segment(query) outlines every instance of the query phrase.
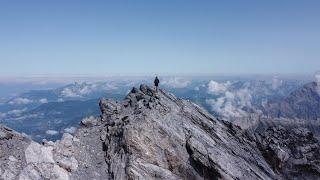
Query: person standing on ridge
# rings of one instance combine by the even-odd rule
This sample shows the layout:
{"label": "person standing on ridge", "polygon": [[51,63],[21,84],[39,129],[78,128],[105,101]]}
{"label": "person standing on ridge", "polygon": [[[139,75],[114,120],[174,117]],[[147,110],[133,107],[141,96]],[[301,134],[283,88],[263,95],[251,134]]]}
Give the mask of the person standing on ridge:
{"label": "person standing on ridge", "polygon": [[156,92],[158,92],[158,88],[160,81],[156,75],[155,81],[154,79],[154,84],[156,88]]}

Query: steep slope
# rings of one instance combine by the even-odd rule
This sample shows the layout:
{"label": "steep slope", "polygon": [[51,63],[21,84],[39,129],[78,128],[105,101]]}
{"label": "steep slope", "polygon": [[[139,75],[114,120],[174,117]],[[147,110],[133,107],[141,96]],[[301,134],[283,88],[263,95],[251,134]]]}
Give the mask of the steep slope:
{"label": "steep slope", "polygon": [[[139,89],[133,88],[123,101],[117,102],[110,100],[101,100],[100,107],[102,113],[99,118],[89,118],[81,121],[81,127],[74,136],[65,133],[61,140],[56,142],[44,141],[42,145],[34,142],[28,138],[4,127],[0,128],[0,176],[4,179],[123,179],[274,179],[294,178],[298,172],[301,177],[312,179],[320,177],[319,164],[319,144],[312,134],[298,129],[293,131],[274,128],[270,131],[244,131],[230,123],[218,120],[196,105],[189,101],[178,99],[173,95],[162,90],[156,91],[142,84]],[[13,148],[10,144],[17,146]]]}
{"label": "steep slope", "polygon": [[319,159],[320,155],[320,147],[318,141],[308,129],[304,128],[295,128],[289,129],[282,126],[276,126],[271,125],[267,126],[260,126],[257,130],[256,128],[255,134],[257,145],[266,160],[271,166],[276,173],[279,174],[282,179],[320,179],[320,163]]}
{"label": "steep slope", "polygon": [[286,98],[274,100],[266,104],[263,108],[264,113],[271,117],[275,117],[279,118],[280,117],[291,118],[311,120],[317,120],[320,116],[320,97],[317,84],[316,82],[312,82],[293,92]]}
{"label": "steep slope", "polygon": [[102,101],[100,105],[102,112],[102,122],[105,122],[102,134],[106,134],[102,138],[106,153],[106,160],[109,167],[108,172],[113,179],[153,179],[157,178],[164,179],[198,179],[202,178],[213,179],[233,179],[237,178],[244,179],[268,179],[276,176],[261,156],[259,151],[249,138],[245,132],[229,123],[219,121],[215,119],[206,112],[191,102],[178,99],[171,94],[163,91],[156,93],[148,87],[143,85],[138,89],[133,89],[123,102],[117,103],[110,101]]}

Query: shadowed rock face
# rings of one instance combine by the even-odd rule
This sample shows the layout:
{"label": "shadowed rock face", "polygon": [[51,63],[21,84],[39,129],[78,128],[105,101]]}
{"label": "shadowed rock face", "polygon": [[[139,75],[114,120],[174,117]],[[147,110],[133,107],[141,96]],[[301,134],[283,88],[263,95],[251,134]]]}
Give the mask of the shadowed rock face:
{"label": "shadowed rock face", "polygon": [[[291,131],[276,128],[258,133],[249,133],[230,123],[218,120],[190,101],[178,99],[173,95],[162,90],[156,92],[148,86],[143,85],[138,89],[134,87],[121,103],[110,100],[101,100],[100,107],[102,113],[99,118],[88,118],[81,122],[82,126],[75,135],[65,134],[61,140],[56,142],[45,141],[42,145],[38,144],[23,136],[3,127],[0,131],[0,161],[0,176],[9,177],[4,179],[112,179],[120,180],[127,179],[276,179],[295,177],[295,173],[301,173],[301,177],[318,178],[318,143],[311,134],[301,130]],[[14,144],[19,141],[19,148],[9,148],[7,144]],[[302,156],[304,161],[300,161],[298,154]]]}
{"label": "shadowed rock face", "polygon": [[259,130],[260,132],[255,134],[258,147],[275,172],[281,175],[285,179],[320,179],[320,163],[319,159],[320,155],[320,147],[318,141],[309,130],[304,128],[300,128],[286,129],[281,126],[275,126],[273,127],[268,127]]}

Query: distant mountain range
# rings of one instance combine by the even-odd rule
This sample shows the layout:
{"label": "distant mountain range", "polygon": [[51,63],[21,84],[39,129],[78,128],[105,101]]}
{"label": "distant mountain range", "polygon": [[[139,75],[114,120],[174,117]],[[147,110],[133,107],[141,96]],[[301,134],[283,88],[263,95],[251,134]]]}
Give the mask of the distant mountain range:
{"label": "distant mountain range", "polygon": [[305,85],[301,88],[294,91],[288,96],[284,98],[274,99],[264,105],[263,108],[264,113],[269,116],[278,118],[282,117],[284,118],[299,119],[312,120],[316,120],[320,118],[320,98],[318,86],[316,82],[312,82]]}
{"label": "distant mountain range", "polygon": [[[54,89],[46,90],[33,90],[19,95],[0,104],[0,121],[4,124],[16,130],[29,134],[37,141],[41,141],[43,138],[53,140],[60,138],[63,132],[67,131],[71,131],[78,127],[79,122],[85,117],[98,115],[99,109],[96,102],[102,98],[118,100],[122,100],[131,87],[139,83],[144,83],[146,80],[138,80],[134,82],[123,80],[108,82],[95,82],[75,83]],[[208,79],[187,80],[187,79],[174,78],[162,80],[161,87],[166,89],[174,93],[180,98],[191,100],[200,106],[206,109],[216,117],[240,124],[245,124],[245,128],[263,114],[275,117],[279,117],[277,112],[280,106],[272,104],[288,99],[289,95],[299,91],[301,87],[305,88],[303,85],[306,81],[288,80],[280,80],[274,77],[271,81],[263,80],[225,80],[215,81]],[[320,101],[316,99],[311,100],[313,96],[306,100],[305,105],[309,102],[316,101]],[[287,116],[288,112],[285,117],[289,118],[300,117],[297,113],[291,116]],[[295,96],[303,98],[304,91]],[[307,93],[315,93],[314,89]],[[297,108],[300,104],[296,104]]]}
{"label": "distant mountain range", "polygon": [[59,139],[64,132],[73,131],[78,125],[80,120],[88,116],[95,116],[99,114],[98,99],[94,99],[85,101],[77,100],[73,100],[62,102],[52,102],[43,104],[36,108],[28,111],[22,112],[21,114],[8,116],[4,121],[5,124],[11,127],[14,127],[17,131],[25,133],[32,136],[34,140],[38,141],[42,141],[42,139],[54,140]]}
{"label": "distant mountain range", "polygon": [[[81,127],[72,135],[66,132],[61,139],[55,142],[44,140],[41,144],[33,141],[28,137],[0,124],[0,175],[2,179],[132,179],[245,179],[252,180],[261,179],[265,180],[274,179],[320,179],[320,146],[319,142],[310,131],[304,128],[291,128],[279,126],[261,126],[253,130],[244,130],[229,122],[218,119],[191,101],[178,98],[173,94],[162,89],[157,92],[151,87],[142,84],[139,88],[133,88],[123,100],[118,102],[111,100],[101,100],[99,104],[101,112],[100,116],[96,118],[87,118],[81,121]],[[50,109],[51,105],[47,107],[42,107],[43,111]],[[80,112],[81,108],[74,111]]]}
{"label": "distant mountain range", "polygon": [[123,87],[116,87],[111,84],[104,82],[105,83],[100,82],[96,83],[75,83],[60,88],[47,90],[33,90],[22,94],[7,101],[7,102],[0,104],[0,121],[10,127],[18,131],[26,133],[38,142],[44,139],[54,140],[60,138],[65,129],[72,128],[76,128],[81,120],[82,119],[88,116],[94,116],[98,115],[99,109],[97,103],[101,97],[121,100],[127,92],[127,88]]}

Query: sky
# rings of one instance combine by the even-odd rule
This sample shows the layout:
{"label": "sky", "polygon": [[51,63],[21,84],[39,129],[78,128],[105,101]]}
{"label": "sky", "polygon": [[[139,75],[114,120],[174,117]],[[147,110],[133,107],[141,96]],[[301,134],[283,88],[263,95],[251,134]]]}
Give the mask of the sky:
{"label": "sky", "polygon": [[36,0],[0,0],[0,76],[57,75],[120,75],[143,74],[210,74],[223,73],[227,74],[248,73],[292,73],[296,74],[313,73],[320,69],[320,0],[270,0],[266,1],[246,0],[241,1],[233,0],[219,1],[207,0],[116,0],[112,1],[106,0],[56,0],[52,1]]}

